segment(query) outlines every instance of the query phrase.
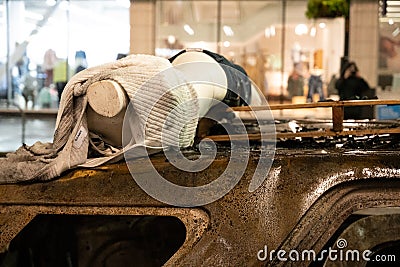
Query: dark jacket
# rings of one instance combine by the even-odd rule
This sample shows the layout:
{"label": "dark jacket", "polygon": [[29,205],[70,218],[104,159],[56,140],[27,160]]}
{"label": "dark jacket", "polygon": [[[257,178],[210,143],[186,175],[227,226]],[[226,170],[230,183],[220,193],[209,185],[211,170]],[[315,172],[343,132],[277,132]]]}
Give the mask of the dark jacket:
{"label": "dark jacket", "polygon": [[[340,100],[353,100],[368,99],[370,96],[370,88],[367,82],[362,78],[358,76],[353,74],[346,79],[343,78],[343,76],[337,80],[335,85],[339,92]],[[357,106],[353,107],[344,107],[344,119],[373,119],[373,108],[366,106]]]}
{"label": "dark jacket", "polygon": [[370,88],[367,82],[362,78],[355,75],[352,75],[346,79],[342,77],[337,80],[335,86],[338,90],[340,98],[340,100],[352,100],[361,99],[364,97],[368,97],[368,95]]}

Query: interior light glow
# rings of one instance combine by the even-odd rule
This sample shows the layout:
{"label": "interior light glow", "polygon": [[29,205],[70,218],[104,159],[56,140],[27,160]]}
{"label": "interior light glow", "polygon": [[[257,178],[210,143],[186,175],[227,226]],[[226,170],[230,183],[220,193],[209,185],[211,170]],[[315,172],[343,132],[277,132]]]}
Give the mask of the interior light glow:
{"label": "interior light glow", "polygon": [[316,27],[312,27],[310,31],[310,36],[315,37],[316,35]]}
{"label": "interior light glow", "polygon": [[276,30],[275,26],[272,25],[266,28],[265,29],[264,33],[266,38],[268,38],[272,37],[276,35]]}
{"label": "interior light glow", "polygon": [[171,44],[171,45],[176,43],[176,37],[172,35],[169,35],[167,38],[168,43]]}
{"label": "interior light glow", "polygon": [[266,28],[265,31],[265,37],[267,38],[271,37],[271,33],[270,28]]}
{"label": "interior light glow", "polygon": [[301,35],[309,33],[308,32],[308,27],[304,24],[298,24],[295,28],[295,32],[297,35]]}
{"label": "interior light glow", "polygon": [[46,0],[46,5],[50,6],[54,6],[56,4],[56,0]]}
{"label": "interior light glow", "polygon": [[39,20],[43,20],[43,15],[29,11],[26,11],[25,9],[25,17],[31,19],[41,21]]}
{"label": "interior light glow", "polygon": [[129,8],[130,6],[130,1],[128,0],[115,0],[117,5],[118,5],[124,8]]}
{"label": "interior light glow", "polygon": [[270,32],[271,36],[275,36],[276,34],[275,26],[271,25],[270,28]]}
{"label": "interior light glow", "polygon": [[62,1],[59,6],[62,10],[66,10],[64,11],[70,10],[70,5],[69,3],[71,2],[67,1]]}
{"label": "interior light glow", "polygon": [[326,23],[322,22],[320,24],[319,22],[319,26],[322,30],[323,29],[326,27]]}
{"label": "interior light glow", "polygon": [[223,47],[230,47],[231,43],[228,41],[224,41],[223,45],[225,46]]}
{"label": "interior light glow", "polygon": [[399,6],[400,5],[400,1],[387,1],[387,5],[390,6]]}
{"label": "interior light glow", "polygon": [[223,28],[223,30],[226,36],[233,36],[234,34],[234,33],[231,27],[226,25],[224,25]]}
{"label": "interior light glow", "polygon": [[185,24],[184,27],[185,32],[190,35],[194,35],[194,30],[187,24]]}
{"label": "interior light glow", "polygon": [[400,7],[387,7],[387,13],[398,12],[400,12]]}
{"label": "interior light glow", "polygon": [[394,37],[396,37],[400,34],[400,30],[398,26],[392,33],[393,38]]}

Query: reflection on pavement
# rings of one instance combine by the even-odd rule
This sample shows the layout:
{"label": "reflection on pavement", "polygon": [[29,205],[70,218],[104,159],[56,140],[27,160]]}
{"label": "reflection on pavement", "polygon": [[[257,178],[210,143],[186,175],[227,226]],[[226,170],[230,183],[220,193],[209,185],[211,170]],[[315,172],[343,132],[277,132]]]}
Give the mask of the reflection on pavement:
{"label": "reflection on pavement", "polygon": [[0,152],[10,152],[14,151],[19,148],[22,144],[23,140],[27,145],[31,145],[37,141],[46,142],[52,142],[55,125],[56,117],[48,117],[34,118],[30,117],[26,118],[25,129],[25,135],[23,139],[23,135],[22,121],[21,117],[4,115],[0,115]]}

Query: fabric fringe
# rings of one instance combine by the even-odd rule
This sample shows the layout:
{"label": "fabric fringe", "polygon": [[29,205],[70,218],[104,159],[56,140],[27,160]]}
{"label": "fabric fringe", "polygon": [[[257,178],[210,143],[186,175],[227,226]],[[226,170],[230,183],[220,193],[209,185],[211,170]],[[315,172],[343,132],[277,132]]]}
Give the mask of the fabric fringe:
{"label": "fabric fringe", "polygon": [[[45,143],[37,142],[31,146],[22,145],[17,151],[7,154],[6,158],[0,158],[0,183],[17,183],[25,181],[47,181],[60,176],[64,171],[80,166],[94,166],[121,159],[124,147],[115,153],[102,158],[101,152],[98,159],[88,159],[90,134],[86,120],[87,97],[85,92],[92,83],[103,80],[112,80],[117,82],[126,92],[130,100],[130,104],[137,114],[135,118],[138,122],[132,131],[144,131],[144,140],[131,140],[130,144],[141,142],[145,145],[149,144],[160,147],[171,146],[186,147],[192,145],[195,135],[197,125],[199,109],[195,90],[185,81],[184,76],[175,69],[167,59],[148,55],[131,55],[116,61],[84,70],[73,76],[66,86],[62,95],[56,121],[56,127],[52,143]],[[79,131],[86,131],[87,135],[78,143],[75,139]],[[142,135],[140,133],[133,133],[133,137]]]}

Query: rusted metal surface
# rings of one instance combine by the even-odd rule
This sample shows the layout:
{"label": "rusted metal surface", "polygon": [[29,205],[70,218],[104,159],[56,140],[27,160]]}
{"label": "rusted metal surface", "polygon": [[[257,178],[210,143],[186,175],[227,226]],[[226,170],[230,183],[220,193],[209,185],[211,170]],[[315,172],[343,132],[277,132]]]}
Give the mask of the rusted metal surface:
{"label": "rusted metal surface", "polygon": [[[294,263],[282,262],[275,258],[271,261],[260,261],[256,254],[266,246],[270,249],[314,249],[318,252],[330,237],[349,215],[359,210],[367,208],[400,206],[400,152],[396,151],[312,150],[278,149],[271,169],[261,187],[250,194],[248,187],[258,160],[257,150],[251,153],[249,164],[241,180],[230,192],[220,199],[205,206],[194,208],[171,207],[150,197],[138,187],[124,163],[109,165],[93,170],[72,170],[60,179],[51,182],[20,185],[0,185],[0,247],[3,252],[13,237],[30,221],[38,214],[66,214],[151,215],[174,216],[182,220],[187,229],[187,238],[184,244],[168,262],[165,266],[266,266],[307,266],[309,262],[298,262]],[[161,155],[154,155],[152,161],[157,170],[167,179],[176,184],[190,186],[194,186],[208,183],[223,172],[229,160],[229,152],[218,152],[216,158],[209,168],[199,173],[186,173],[175,168]],[[143,169],[140,158],[133,165]]]}

